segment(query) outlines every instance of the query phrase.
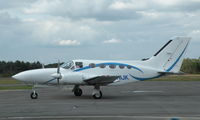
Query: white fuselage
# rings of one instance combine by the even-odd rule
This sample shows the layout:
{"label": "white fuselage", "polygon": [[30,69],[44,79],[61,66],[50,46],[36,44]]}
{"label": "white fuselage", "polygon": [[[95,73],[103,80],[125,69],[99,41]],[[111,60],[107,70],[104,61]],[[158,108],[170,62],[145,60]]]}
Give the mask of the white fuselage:
{"label": "white fuselage", "polygon": [[[157,70],[154,69],[145,65],[146,61],[113,61],[93,60],[74,60],[69,68],[61,67],[60,72],[62,77],[60,80],[60,84],[65,85],[77,84],[78,85],[87,85],[87,84],[84,80],[94,77],[99,76],[120,76],[112,83],[107,85],[119,85],[137,81],[141,81],[159,77],[160,75]],[[38,84],[53,84],[51,85],[58,84],[56,80],[53,76],[53,74],[55,74],[57,70],[57,68],[46,68],[44,69],[39,69],[22,72],[14,76],[17,79],[23,81],[27,83]],[[77,62],[82,64],[82,66],[76,66]]]}
{"label": "white fuselage", "polygon": [[170,40],[155,54],[150,59],[138,61],[127,61],[95,60],[75,60],[64,63],[61,67],[58,63],[58,68],[54,68],[31,70],[19,73],[12,77],[16,78],[15,79],[23,81],[28,83],[39,84],[61,84],[66,85],[70,84],[79,85],[118,85],[137,81],[141,81],[156,78],[169,73],[178,73],[180,70],[183,61],[183,57],[190,40],[190,38],[186,37],[176,37]]}

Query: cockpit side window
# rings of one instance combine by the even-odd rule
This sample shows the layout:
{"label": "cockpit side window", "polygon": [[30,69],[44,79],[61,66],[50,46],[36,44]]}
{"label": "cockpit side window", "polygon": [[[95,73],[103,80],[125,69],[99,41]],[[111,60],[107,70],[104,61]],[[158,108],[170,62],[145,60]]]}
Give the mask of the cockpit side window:
{"label": "cockpit side window", "polygon": [[62,68],[69,69],[71,68],[72,69],[74,68],[74,64],[73,61],[69,61],[61,65]]}
{"label": "cockpit side window", "polygon": [[75,62],[76,68],[83,68],[83,62]]}

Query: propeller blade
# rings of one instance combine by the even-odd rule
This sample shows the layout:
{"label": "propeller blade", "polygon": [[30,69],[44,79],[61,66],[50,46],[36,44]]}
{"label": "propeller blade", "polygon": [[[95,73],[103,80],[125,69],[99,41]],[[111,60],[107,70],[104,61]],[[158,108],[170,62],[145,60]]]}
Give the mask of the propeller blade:
{"label": "propeller blade", "polygon": [[59,86],[61,77],[60,68],[60,60],[58,60],[57,73],[58,75],[59,73],[59,77],[57,79],[57,83]]}
{"label": "propeller blade", "polygon": [[58,60],[57,73],[60,73],[60,60]]}
{"label": "propeller blade", "polygon": [[59,86],[60,82],[60,78],[57,78],[57,83]]}

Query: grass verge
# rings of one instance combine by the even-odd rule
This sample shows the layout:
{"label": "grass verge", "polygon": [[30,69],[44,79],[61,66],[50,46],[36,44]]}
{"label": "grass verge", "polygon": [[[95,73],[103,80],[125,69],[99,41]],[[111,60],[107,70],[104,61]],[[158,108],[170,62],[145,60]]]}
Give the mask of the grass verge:
{"label": "grass verge", "polygon": [[150,80],[151,81],[200,81],[200,75],[196,74],[192,75],[194,74],[191,74],[187,75],[171,75],[158,78]]}
{"label": "grass verge", "polygon": [[32,89],[32,86],[0,86],[0,90],[17,90],[28,89]]}
{"label": "grass verge", "polygon": [[16,79],[5,77],[7,78],[0,78],[0,84],[21,84],[22,82],[15,80]]}

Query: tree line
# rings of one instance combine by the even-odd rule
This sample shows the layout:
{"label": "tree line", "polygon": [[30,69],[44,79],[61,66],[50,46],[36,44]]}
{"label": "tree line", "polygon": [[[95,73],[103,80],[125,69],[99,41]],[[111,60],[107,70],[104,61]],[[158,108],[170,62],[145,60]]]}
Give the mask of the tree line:
{"label": "tree line", "polygon": [[[30,62],[18,61],[18,60],[14,62],[10,61],[6,62],[7,61],[0,61],[0,77],[9,77],[17,73],[27,70],[42,68],[43,65],[38,61],[34,62]],[[181,68],[181,71],[186,73],[193,74],[200,74],[200,58],[196,59],[194,59],[186,58],[188,59],[184,59],[183,64]],[[54,64],[48,64],[43,67],[47,68],[53,68],[57,67],[57,63],[52,63]]]}
{"label": "tree line", "polygon": [[181,69],[181,71],[186,72],[184,73],[196,74],[200,74],[200,57],[197,59],[189,59],[191,58],[184,59]]}
{"label": "tree line", "polygon": [[41,68],[42,65],[39,61],[30,63],[31,62],[16,61],[15,62],[9,61],[8,62],[4,61],[0,61],[0,76],[2,77],[6,77],[11,76],[19,72],[27,70]]}

